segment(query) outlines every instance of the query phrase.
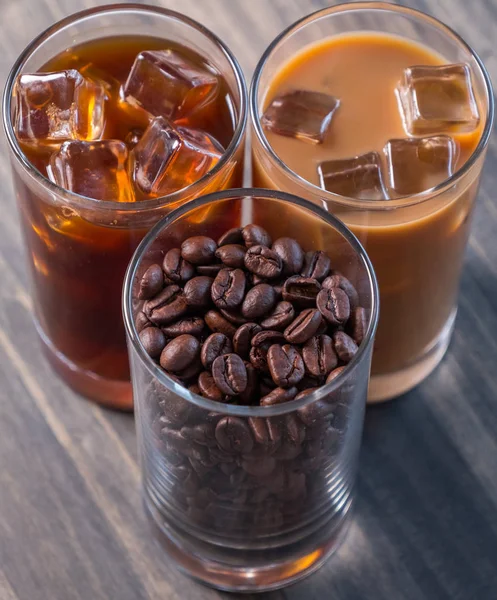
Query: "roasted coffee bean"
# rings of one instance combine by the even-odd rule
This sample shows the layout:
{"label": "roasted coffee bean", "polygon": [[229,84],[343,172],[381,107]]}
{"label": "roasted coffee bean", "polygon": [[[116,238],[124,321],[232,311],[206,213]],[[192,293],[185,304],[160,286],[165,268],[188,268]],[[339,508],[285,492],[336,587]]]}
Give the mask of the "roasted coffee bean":
{"label": "roasted coffee bean", "polygon": [[219,469],[221,470],[224,475],[229,476],[238,468],[236,464],[237,463],[232,462],[230,463],[222,463],[219,465]]}
{"label": "roasted coffee bean", "polygon": [[369,320],[368,312],[365,308],[361,307],[357,307],[351,311],[348,327],[351,335],[358,346],[361,344],[366,334],[368,328]]}
{"label": "roasted coffee bean", "polygon": [[265,229],[259,226],[253,224],[249,224],[242,229],[242,236],[245,244],[247,248],[258,245],[267,246],[271,246],[271,238]]}
{"label": "roasted coffee bean", "polygon": [[221,263],[213,263],[215,264],[201,265],[196,265],[196,271],[198,276],[206,276],[210,277],[215,278],[219,272],[221,270],[226,267]]}
{"label": "roasted coffee bean", "polygon": [[[216,442],[216,447],[211,448],[210,451],[211,456],[215,459],[220,463],[225,464],[230,464],[234,463],[234,458],[231,453],[229,453],[219,447]],[[222,415],[219,415],[219,418],[214,422],[214,428],[222,417]]]}
{"label": "roasted coffee bean", "polygon": [[198,385],[202,396],[214,401],[223,402],[223,394],[216,385],[214,380],[212,376],[209,372],[205,371],[200,374],[198,380]]}
{"label": "roasted coffee bean", "polygon": [[188,387],[188,390],[192,393],[199,395],[200,395],[200,389],[197,383],[194,383]]}
{"label": "roasted coffee bean", "polygon": [[316,335],[318,335],[327,334],[329,330],[329,326],[326,320],[324,319],[322,319],[321,325],[318,329],[316,333]]}
{"label": "roasted coffee bean", "polygon": [[270,450],[274,451],[278,448],[281,442],[282,436],[282,432],[280,423],[279,419],[275,418],[266,418],[266,424],[267,428],[269,437],[269,442]]}
{"label": "roasted coffee bean", "polygon": [[279,277],[282,271],[282,261],[278,254],[266,246],[261,245],[257,245],[249,248],[246,253],[244,259],[245,266],[250,272],[266,279],[273,279]]}
{"label": "roasted coffee bean", "polygon": [[215,253],[215,256],[220,260],[228,267],[237,268],[244,268],[244,257],[247,250],[245,246],[237,244],[228,244],[218,248]]}
{"label": "roasted coffee bean", "polygon": [[207,276],[196,276],[186,282],[184,289],[184,295],[188,306],[195,308],[207,308],[211,303],[211,289],[214,279]]}
{"label": "roasted coffee bean", "polygon": [[303,378],[305,369],[303,360],[300,354],[295,347],[287,344],[283,346],[277,344],[273,344],[268,351],[267,359],[268,365],[272,378],[276,385],[282,388],[288,388],[294,386]]}
{"label": "roasted coffee bean", "polygon": [[148,327],[140,331],[139,338],[147,354],[153,358],[159,357],[166,344],[166,338],[163,332],[158,327]]}
{"label": "roasted coffee bean", "polygon": [[230,244],[244,244],[244,239],[242,233],[242,228],[241,227],[237,228],[233,228],[225,232],[219,239],[217,243],[218,247],[221,247]]}
{"label": "roasted coffee bean", "polygon": [[327,384],[334,380],[344,369],[345,367],[342,366],[342,367],[335,368],[328,376],[326,380],[326,382]]}
{"label": "roasted coffee bean", "polygon": [[345,324],[349,318],[350,314],[350,303],[347,295],[341,288],[337,288],[322,289],[319,293],[316,300],[317,307],[328,323],[333,326],[341,326]]}
{"label": "roasted coffee bean", "polygon": [[237,354],[232,353],[219,356],[215,359],[212,365],[212,374],[217,387],[224,393],[230,396],[234,396],[244,391],[247,386],[247,373],[245,365],[243,361]]}
{"label": "roasted coffee bean", "polygon": [[270,330],[263,330],[254,335],[251,342],[253,347],[264,347],[267,351],[271,345],[280,343],[284,343],[285,338],[282,332]]}
{"label": "roasted coffee bean", "polygon": [[217,248],[216,242],[211,238],[204,236],[194,236],[186,239],[181,245],[181,256],[192,264],[195,265],[207,265],[215,261],[215,252]]}
{"label": "roasted coffee bean", "polygon": [[352,309],[356,308],[359,303],[358,293],[352,283],[344,276],[340,273],[334,272],[322,282],[322,287],[328,289],[335,288],[339,288],[343,290],[347,295],[349,299],[350,307]]}
{"label": "roasted coffee bean", "polygon": [[309,374],[305,374],[305,375],[301,382],[297,386],[300,391],[310,388],[319,387],[324,384],[324,378],[320,378],[309,376]]}
{"label": "roasted coffee bean", "polygon": [[316,309],[309,308],[302,311],[284,331],[284,336],[287,341],[293,344],[306,342],[315,335],[321,324],[322,320],[321,313]]}
{"label": "roasted coffee bean", "polygon": [[150,299],[161,291],[164,283],[164,276],[160,265],[152,264],[145,272],[140,280],[138,298],[143,299]]}
{"label": "roasted coffee bean", "polygon": [[200,344],[197,338],[191,335],[181,335],[168,343],[162,352],[160,358],[160,363],[163,368],[174,373],[182,371],[189,367],[198,358],[200,351]]}
{"label": "roasted coffee bean", "polygon": [[261,445],[265,447],[269,446],[269,434],[265,418],[259,417],[249,417],[247,421],[252,431],[256,443]]}
{"label": "roasted coffee bean", "polygon": [[192,428],[192,436],[193,440],[199,444],[204,445],[208,447],[215,447],[217,446],[215,438],[215,427],[210,423],[199,423]]}
{"label": "roasted coffee bean", "polygon": [[313,252],[307,252],[305,256],[304,265],[301,273],[303,277],[313,278],[322,281],[327,277],[330,271],[331,265],[329,256],[322,251],[315,251]]}
{"label": "roasted coffee bean", "polygon": [[187,494],[195,494],[200,486],[200,481],[195,471],[185,465],[186,466],[181,466],[174,470],[174,474],[181,483],[181,487],[183,491]]}
{"label": "roasted coffee bean", "polygon": [[322,461],[323,465],[329,461],[329,457],[338,454],[342,441],[341,432],[331,427],[326,432],[326,434],[315,440],[309,441],[307,445],[307,453],[310,458],[314,457]]}
{"label": "roasted coffee bean", "polygon": [[284,428],[285,434],[289,440],[295,444],[299,445],[303,443],[306,434],[305,430],[305,426],[303,425],[302,421],[298,419],[295,413],[290,413],[284,416]]}
{"label": "roasted coffee bean", "polygon": [[181,454],[187,454],[190,452],[191,446],[190,442],[183,437],[180,431],[166,427],[164,427],[161,432],[162,437],[167,444],[173,449],[177,452]]}
{"label": "roasted coffee bean", "polygon": [[332,406],[321,400],[317,400],[297,410],[297,415],[306,426],[312,426],[326,418],[331,418],[332,414]]}
{"label": "roasted coffee bean", "polygon": [[327,335],[317,335],[308,340],[305,345],[302,352],[303,358],[307,372],[312,376],[317,377],[326,377],[330,371],[336,367],[338,362],[337,356],[335,352],[332,339]]}
{"label": "roasted coffee bean", "polygon": [[236,326],[240,326],[247,323],[247,319],[240,313],[238,309],[226,309],[220,308],[219,311],[225,318]]}
{"label": "roasted coffee bean", "polygon": [[254,323],[246,323],[237,329],[233,339],[233,343],[234,351],[243,358],[247,359],[248,358],[251,346],[251,341],[253,336],[262,330],[258,324]]}
{"label": "roasted coffee bean", "polygon": [[[272,378],[270,377],[260,377],[260,388],[261,396],[266,396],[271,392],[277,387]],[[267,371],[269,374],[269,367],[267,364]],[[266,365],[267,363],[267,350],[266,353]]]}
{"label": "roasted coffee bean", "polygon": [[288,276],[297,274],[301,271],[304,261],[304,253],[299,243],[294,238],[282,237],[275,241],[272,246],[272,250],[280,256],[283,264],[283,274]]}
{"label": "roasted coffee bean", "polygon": [[280,446],[273,455],[276,459],[284,461],[289,461],[293,460],[299,456],[302,452],[302,445],[296,444],[287,439],[285,439]]}
{"label": "roasted coffee bean", "polygon": [[316,387],[309,387],[299,392],[295,398],[297,400],[307,396],[308,395],[320,388]]}
{"label": "roasted coffee bean", "polygon": [[248,291],[243,302],[241,309],[242,314],[248,319],[257,319],[269,313],[274,307],[276,300],[276,295],[272,286],[266,283],[262,283],[257,285]]}
{"label": "roasted coffee bean", "polygon": [[205,369],[210,370],[215,359],[224,354],[228,354],[233,352],[233,346],[231,341],[224,333],[212,333],[205,341],[201,349],[201,353],[200,355],[202,363]]}
{"label": "roasted coffee bean", "polygon": [[165,335],[170,338],[174,338],[184,334],[192,335],[196,337],[200,337],[204,331],[205,323],[201,317],[186,317],[176,322],[166,326],[162,327],[162,330]]}
{"label": "roasted coffee bean", "polygon": [[239,398],[241,403],[245,405],[250,405],[258,403],[260,396],[259,382],[259,378],[257,372],[251,363],[245,360],[245,365],[247,373],[247,385],[244,391],[240,393]]}
{"label": "roasted coffee bean", "polygon": [[339,358],[342,362],[346,363],[350,362],[358,350],[358,346],[352,338],[343,331],[336,331],[333,335],[333,339],[335,350]]}
{"label": "roasted coffee bean", "polygon": [[277,404],[283,403],[288,401],[294,399],[298,391],[296,387],[291,387],[286,389],[278,387],[271,392],[267,395],[261,398],[260,402],[261,406],[271,406]]}
{"label": "roasted coffee bean", "polygon": [[211,297],[215,305],[219,308],[234,308],[240,305],[244,298],[246,282],[245,273],[240,269],[222,269],[215,278],[211,288]]}
{"label": "roasted coffee bean", "polygon": [[269,475],[273,472],[276,467],[277,463],[275,459],[270,456],[262,456],[254,460],[242,460],[241,465],[244,470],[250,475],[257,477],[264,477]]}
{"label": "roasted coffee bean", "polygon": [[316,298],[321,288],[320,284],[316,279],[297,276],[292,276],[285,281],[282,291],[283,299],[299,307],[316,307]]}
{"label": "roasted coffee bean", "polygon": [[175,429],[179,426],[178,425],[172,421],[169,417],[165,415],[161,415],[158,421],[154,422],[154,431],[157,435],[157,431],[161,436],[162,429],[165,428],[171,429]]}
{"label": "roasted coffee bean", "polygon": [[274,494],[278,494],[284,489],[286,477],[284,468],[277,468],[271,475],[265,478],[259,478],[259,482],[267,488],[270,493]]}
{"label": "roasted coffee bean", "polygon": [[195,270],[194,266],[182,257],[180,248],[173,248],[165,254],[162,267],[167,277],[175,283],[181,282],[185,282],[195,276]]}
{"label": "roasted coffee bean", "polygon": [[189,462],[193,469],[201,480],[205,478],[211,473],[212,467],[204,465],[201,461],[193,458],[189,458]]}
{"label": "roasted coffee bean", "polygon": [[248,277],[249,283],[253,286],[255,286],[261,283],[267,283],[267,279],[258,275],[249,272]]}
{"label": "roasted coffee bean", "polygon": [[279,330],[285,329],[295,318],[295,311],[292,304],[285,301],[283,301],[278,303],[270,314],[264,319],[260,323],[264,329]]}
{"label": "roasted coffee bean", "polygon": [[212,332],[216,332],[223,333],[231,339],[236,331],[236,327],[231,323],[217,311],[211,310],[206,313],[204,317],[205,322]]}
{"label": "roasted coffee bean", "polygon": [[226,452],[233,453],[247,454],[253,449],[254,441],[250,430],[245,421],[237,417],[229,416],[221,418],[216,426],[215,435],[220,448]]}
{"label": "roasted coffee bean", "polygon": [[[258,371],[265,373],[269,373],[269,368],[267,362],[267,347],[261,346],[259,347],[251,347],[249,354],[249,359],[254,368]],[[262,385],[261,387],[261,393],[262,391]]]}
{"label": "roasted coffee bean", "polygon": [[177,372],[176,375],[183,381],[187,381],[198,376],[203,369],[203,367],[200,360],[198,356],[189,366],[182,370]]}
{"label": "roasted coffee bean", "polygon": [[139,333],[143,330],[148,327],[152,327],[153,323],[148,319],[144,312],[140,311],[137,315],[136,319],[135,320],[135,326],[138,333]]}
{"label": "roasted coffee bean", "polygon": [[143,311],[150,321],[157,325],[164,325],[176,321],[186,313],[188,307],[181,288],[176,285],[170,285],[153,298],[144,303]]}
{"label": "roasted coffee bean", "polygon": [[[173,393],[162,389],[163,393],[163,399],[160,404],[165,416],[172,423],[176,426],[181,426],[187,421],[191,413],[191,404],[187,401]],[[173,380],[176,383],[181,383],[174,375],[168,374],[169,378]]]}

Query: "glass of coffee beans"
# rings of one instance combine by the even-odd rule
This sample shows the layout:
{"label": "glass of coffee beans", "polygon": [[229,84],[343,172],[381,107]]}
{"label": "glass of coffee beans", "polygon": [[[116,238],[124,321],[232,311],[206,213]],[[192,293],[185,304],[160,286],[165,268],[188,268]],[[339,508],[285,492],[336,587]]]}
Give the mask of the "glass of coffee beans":
{"label": "glass of coffee beans", "polygon": [[[219,589],[244,591],[276,589],[295,581],[317,569],[341,542],[349,521],[366,401],[373,341],[378,319],[378,289],[370,261],[354,236],[340,221],[316,205],[286,193],[257,189],[236,189],[210,194],[180,207],[157,224],[139,246],[128,269],[124,286],[124,317],[127,331],[146,509],[167,552],[183,571]],[[240,215],[239,226],[222,232],[216,214]]]}

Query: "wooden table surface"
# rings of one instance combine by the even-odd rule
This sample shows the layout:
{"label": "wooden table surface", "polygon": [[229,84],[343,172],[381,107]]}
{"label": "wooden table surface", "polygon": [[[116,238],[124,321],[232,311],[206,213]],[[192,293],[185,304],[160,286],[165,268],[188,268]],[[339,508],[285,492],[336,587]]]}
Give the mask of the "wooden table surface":
{"label": "wooden table surface", "polygon": [[[368,410],[357,493],[358,501],[349,537],[335,556],[317,574],[287,590],[266,595],[267,599],[399,600],[495,600],[497,596],[497,224],[497,149],[495,137],[491,144],[466,259],[456,329],[450,351],[437,371],[422,386],[399,401]],[[42,357],[32,322],[27,278],[5,143],[2,137],[0,247],[0,600],[119,600],[214,599],[223,596],[192,581],[179,573],[149,537],[141,505],[133,417],[106,411],[79,398],[58,381]],[[325,0],[168,0],[162,4],[193,16],[226,40],[249,77],[262,50],[280,30],[304,14],[333,3]],[[15,58],[34,36],[53,22],[77,10],[99,4],[97,0],[0,0],[0,74],[3,83]],[[411,0],[405,4],[425,10],[451,25],[479,52],[496,82],[497,0]]]}

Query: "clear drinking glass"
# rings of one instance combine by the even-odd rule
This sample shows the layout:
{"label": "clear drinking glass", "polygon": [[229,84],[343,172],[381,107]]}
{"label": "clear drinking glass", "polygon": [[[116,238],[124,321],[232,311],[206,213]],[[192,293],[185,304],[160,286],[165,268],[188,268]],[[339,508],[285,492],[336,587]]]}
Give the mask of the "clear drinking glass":
{"label": "clear drinking glass", "polygon": [[[278,36],[267,49],[256,68],[251,88],[252,150],[254,185],[292,192],[324,207],[344,221],[363,244],[374,266],[379,284],[382,312],[375,343],[370,387],[368,400],[372,402],[390,399],[407,391],[424,379],[437,365],[447,349],[454,326],[460,273],[471,220],[471,215],[493,122],[494,106],[492,89],[488,74],[476,53],[454,32],[436,19],[410,8],[379,2],[355,2],[330,7],[302,19]],[[307,46],[333,36],[357,31],[393,34],[420,43],[441,55],[451,63],[468,63],[472,70],[476,94],[479,100],[483,129],[479,143],[470,159],[451,177],[431,190],[400,199],[381,201],[355,200],[328,192],[308,182],[287,167],[273,151],[260,124],[260,118],[269,86],[275,75],[290,58]]]}
{"label": "clear drinking glass", "polygon": [[[126,275],[123,295],[124,315],[130,358],[145,506],[164,548],[182,570],[205,583],[226,590],[259,590],[277,588],[301,578],[318,568],[343,539],[349,517],[366,401],[372,347],[378,316],[378,293],[374,272],[362,247],[342,223],[319,207],[289,194],[258,189],[220,191],[198,199],[174,211],[152,229],[136,251]],[[239,226],[252,221],[265,228],[275,240],[274,219],[284,223],[285,235],[296,238],[305,250],[322,249],[330,255],[334,269],[341,271],[358,289],[361,304],[369,313],[368,331],[355,357],[331,383],[305,397],[271,407],[228,405],[203,398],[172,380],[143,350],[134,322],[143,302],[137,300],[138,284],[145,270],[171,247],[178,247],[187,236],[204,235],[217,238],[220,229],[215,214],[242,215],[241,204],[251,203],[257,218],[238,221]],[[198,219],[210,207],[209,218]],[[313,226],[302,228],[303,221]]]}
{"label": "clear drinking glass", "polygon": [[[223,42],[203,26],[180,14],[158,7],[120,4],[91,9],[66,18],[45,31],[26,48],[15,64],[8,78],[4,95],[3,118],[8,141],[15,189],[31,273],[36,325],[48,358],[58,373],[77,391],[101,403],[124,409],[132,409],[129,367],[120,304],[123,277],[132,253],[149,228],[172,209],[205,193],[241,185],[247,112],[247,94],[243,75],[235,58]],[[218,70],[231,90],[234,135],[222,158],[210,172],[187,187],[164,197],[127,204],[87,198],[64,190],[43,177],[29,161],[19,146],[12,124],[13,87],[19,74],[35,72],[51,58],[74,45],[106,37],[125,35],[151,36],[174,41],[201,54]],[[225,215],[218,217],[220,227],[231,226]],[[207,218],[210,208],[206,207],[199,219]]]}

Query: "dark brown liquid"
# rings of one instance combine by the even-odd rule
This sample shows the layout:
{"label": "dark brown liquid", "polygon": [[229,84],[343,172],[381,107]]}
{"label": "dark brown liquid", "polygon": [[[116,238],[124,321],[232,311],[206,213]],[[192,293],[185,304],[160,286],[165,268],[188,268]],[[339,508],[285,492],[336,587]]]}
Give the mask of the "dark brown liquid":
{"label": "dark brown liquid", "polygon": [[[136,213],[99,213],[99,203],[95,200],[95,211],[79,214],[64,206],[48,203],[29,188],[16,172],[15,181],[26,243],[34,280],[33,292],[35,308],[52,360],[73,387],[84,394],[108,404],[129,406],[130,397],[123,401],[108,386],[108,381],[126,382],[130,379],[121,310],[121,293],[124,274],[132,253],[149,228],[168,211],[178,206],[178,202],[147,214],[140,213],[140,202],[133,203]],[[49,72],[73,68],[80,69],[89,63],[124,83],[138,53],[144,50],[174,48],[201,65],[202,59],[190,50],[153,37],[130,36],[92,41],[69,49],[49,61],[41,70]],[[208,111],[203,112],[202,122],[187,124],[205,130],[227,147],[233,135],[235,114],[227,83],[221,79],[221,92]],[[104,138],[118,137],[123,140],[129,131],[144,124],[135,119],[131,111],[128,116],[121,110],[112,110],[112,99],[106,111]],[[207,192],[241,185],[241,150],[228,169],[222,169],[202,191]],[[28,159],[44,176],[52,149],[23,147]],[[219,232],[231,226],[233,215],[219,215]]]}

